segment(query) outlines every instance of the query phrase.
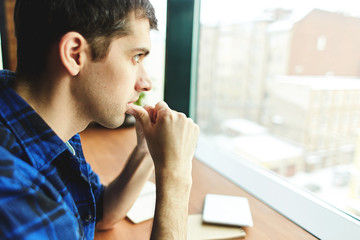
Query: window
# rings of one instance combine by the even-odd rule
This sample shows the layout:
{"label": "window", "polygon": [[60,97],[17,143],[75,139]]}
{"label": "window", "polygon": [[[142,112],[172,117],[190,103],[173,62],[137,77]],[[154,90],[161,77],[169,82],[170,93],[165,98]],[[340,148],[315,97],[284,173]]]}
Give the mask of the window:
{"label": "window", "polygon": [[326,49],[326,45],[327,39],[325,36],[319,36],[317,40],[317,50],[320,51],[324,51]]}
{"label": "window", "polygon": [[197,153],[198,157],[242,187],[321,239],[355,239],[360,233],[360,125],[359,119],[360,109],[360,51],[359,42],[360,16],[353,1],[344,1],[331,4],[327,1],[267,1],[255,0],[251,2],[232,0],[202,0],[197,75],[197,99],[196,118],[202,133]]}
{"label": "window", "polygon": [[150,79],[152,80],[153,87],[151,91],[145,93],[144,104],[153,105],[158,102],[164,98],[163,94],[164,88],[164,78],[165,56],[166,27],[167,6],[166,1],[160,0],[150,0],[155,10],[158,21],[158,31],[154,30],[150,31],[151,37],[151,50],[150,54],[146,57],[144,61],[144,65],[146,69]]}

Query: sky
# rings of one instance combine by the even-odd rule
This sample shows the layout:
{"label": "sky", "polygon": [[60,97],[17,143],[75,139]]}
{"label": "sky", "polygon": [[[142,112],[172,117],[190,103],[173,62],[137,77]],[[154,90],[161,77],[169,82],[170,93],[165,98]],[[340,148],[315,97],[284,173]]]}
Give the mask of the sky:
{"label": "sky", "polygon": [[274,8],[294,9],[301,12],[307,12],[314,8],[318,8],[330,11],[339,12],[344,12],[356,16],[360,16],[360,9],[356,0],[279,0],[253,0],[249,1],[241,0],[201,0],[201,24],[231,23],[251,20],[260,16],[265,9]]}

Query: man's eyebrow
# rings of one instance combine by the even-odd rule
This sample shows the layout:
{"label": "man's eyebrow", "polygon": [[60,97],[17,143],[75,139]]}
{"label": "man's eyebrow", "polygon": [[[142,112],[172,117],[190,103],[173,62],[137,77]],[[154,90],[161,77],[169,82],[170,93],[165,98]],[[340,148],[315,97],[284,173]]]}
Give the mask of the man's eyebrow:
{"label": "man's eyebrow", "polygon": [[150,52],[150,50],[146,48],[136,48],[132,50],[134,51],[132,52],[143,52],[143,53],[146,57]]}

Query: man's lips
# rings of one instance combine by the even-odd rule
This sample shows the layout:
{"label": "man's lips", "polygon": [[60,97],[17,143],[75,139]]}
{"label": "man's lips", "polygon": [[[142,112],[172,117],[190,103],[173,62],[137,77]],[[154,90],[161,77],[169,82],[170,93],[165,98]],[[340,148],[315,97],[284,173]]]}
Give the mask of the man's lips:
{"label": "man's lips", "polygon": [[130,107],[135,104],[134,103],[134,102],[129,102],[128,101],[127,106]]}
{"label": "man's lips", "polygon": [[129,107],[133,105],[137,100],[138,99],[131,101],[127,103],[128,108]]}

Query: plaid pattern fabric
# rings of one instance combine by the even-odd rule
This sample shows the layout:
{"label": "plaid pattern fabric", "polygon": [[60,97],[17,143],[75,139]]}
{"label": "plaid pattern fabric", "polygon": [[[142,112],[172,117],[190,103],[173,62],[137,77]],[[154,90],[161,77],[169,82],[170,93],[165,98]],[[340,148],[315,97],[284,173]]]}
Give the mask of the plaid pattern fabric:
{"label": "plaid pattern fabric", "polygon": [[[68,143],[76,150],[74,156],[67,146],[26,102],[9,87],[9,83],[14,77],[14,73],[7,71],[0,71],[0,239],[69,239],[93,239],[96,222],[100,219],[102,208],[102,202],[104,187],[100,182],[98,177],[86,162],[83,154],[79,134],[75,135]],[[59,114],[59,117],[67,117]]]}

